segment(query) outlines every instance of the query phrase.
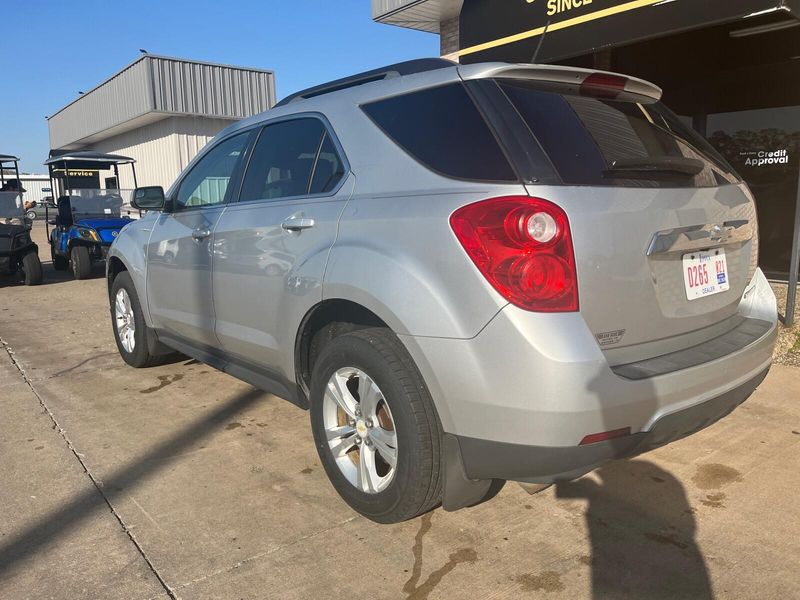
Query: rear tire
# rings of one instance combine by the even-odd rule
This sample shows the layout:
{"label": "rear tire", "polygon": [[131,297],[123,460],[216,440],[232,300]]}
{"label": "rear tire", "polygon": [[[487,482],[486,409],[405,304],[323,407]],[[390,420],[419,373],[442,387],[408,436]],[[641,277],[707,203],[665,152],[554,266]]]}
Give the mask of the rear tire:
{"label": "rear tire", "polygon": [[74,246],[70,252],[72,272],[75,279],[80,280],[86,279],[91,276],[92,268],[91,258],[88,247],[83,246]]}
{"label": "rear tire", "polygon": [[33,252],[30,252],[22,258],[22,269],[24,276],[24,284],[28,286],[39,285],[42,281],[42,266],[37,253]]}
{"label": "rear tire", "polygon": [[121,356],[126,363],[135,368],[144,368],[159,364],[165,359],[152,355],[149,351],[147,341],[147,326],[145,322],[138,297],[130,275],[126,272],[122,272],[116,277],[112,286],[111,297],[111,308],[112,326],[116,343]]}
{"label": "rear tire", "polygon": [[[357,512],[378,523],[396,523],[413,518],[434,508],[442,501],[442,429],[432,400],[423,379],[412,359],[398,338],[386,328],[368,328],[339,336],[324,347],[313,369],[310,396],[312,429],[320,459],[333,486],[342,498]],[[383,440],[392,439],[395,466],[391,468],[391,460],[385,460],[387,449]],[[344,398],[350,413],[344,409],[340,398]]]}

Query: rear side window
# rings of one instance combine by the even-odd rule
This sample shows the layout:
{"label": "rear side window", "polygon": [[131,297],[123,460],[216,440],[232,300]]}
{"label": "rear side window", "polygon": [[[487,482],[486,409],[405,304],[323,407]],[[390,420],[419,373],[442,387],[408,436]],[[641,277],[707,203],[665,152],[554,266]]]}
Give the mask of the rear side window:
{"label": "rear side window", "polygon": [[[308,195],[310,189],[318,155],[327,135],[325,127],[320,120],[313,118],[302,118],[281,122],[267,126],[263,129],[253,150],[240,193],[240,201],[246,201],[283,198]],[[329,152],[321,171],[320,178],[327,173],[326,181],[322,182],[322,187],[327,186],[326,192],[333,188],[343,173],[340,160],[335,160],[329,155],[337,153],[334,149]],[[321,193],[320,185],[309,193]],[[332,161],[339,165],[330,166]]]}
{"label": "rear side window", "polygon": [[623,96],[618,99],[600,96],[580,95],[574,88],[534,82],[499,80],[499,84],[553,163],[564,183],[578,185],[645,187],[712,187],[740,181],[732,169],[700,135],[686,125],[662,104],[642,97]]}
{"label": "rear side window", "polygon": [[345,173],[343,162],[329,134],[326,131],[319,153],[313,174],[310,189],[310,194],[319,194],[331,192],[336,186]]}
{"label": "rear side window", "polygon": [[411,93],[363,105],[362,109],[393,141],[415,159],[430,169],[444,176],[465,180],[510,182],[517,181],[517,177],[486,123],[461,83],[456,83]]}

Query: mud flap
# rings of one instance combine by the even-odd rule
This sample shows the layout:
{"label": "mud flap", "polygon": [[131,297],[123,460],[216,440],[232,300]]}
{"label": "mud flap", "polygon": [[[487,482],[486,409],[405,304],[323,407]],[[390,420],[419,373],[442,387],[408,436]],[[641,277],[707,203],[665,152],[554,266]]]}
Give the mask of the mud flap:
{"label": "mud flap", "polygon": [[493,498],[502,488],[505,482],[491,479],[483,480],[473,480],[468,478],[464,467],[459,443],[457,438],[450,434],[444,434],[444,484],[442,505],[445,511],[454,511],[479,504]]}

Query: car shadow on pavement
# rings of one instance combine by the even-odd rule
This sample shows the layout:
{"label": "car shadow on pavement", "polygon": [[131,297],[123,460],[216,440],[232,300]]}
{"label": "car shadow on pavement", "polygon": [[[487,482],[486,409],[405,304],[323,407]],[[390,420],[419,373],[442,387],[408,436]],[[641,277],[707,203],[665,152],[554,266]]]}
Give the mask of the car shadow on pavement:
{"label": "car shadow on pavement", "polygon": [[560,499],[582,499],[588,502],[585,517],[591,545],[592,597],[597,600],[612,598],[684,599],[701,600],[714,598],[704,557],[695,539],[696,519],[683,486],[674,476],[652,462],[638,459],[610,463],[582,479],[556,484],[556,497]]}
{"label": "car shadow on pavement", "polygon": [[155,476],[166,468],[186,450],[198,444],[200,440],[220,429],[234,417],[265,397],[265,393],[255,388],[236,396],[223,403],[220,407],[180,432],[156,445],[137,459],[102,478],[102,482],[74,498],[57,511],[53,512],[4,542],[0,547],[0,581],[19,562],[57,542],[59,538],[79,526],[87,519],[103,509],[113,508],[117,495],[129,495],[132,489],[146,480]]}

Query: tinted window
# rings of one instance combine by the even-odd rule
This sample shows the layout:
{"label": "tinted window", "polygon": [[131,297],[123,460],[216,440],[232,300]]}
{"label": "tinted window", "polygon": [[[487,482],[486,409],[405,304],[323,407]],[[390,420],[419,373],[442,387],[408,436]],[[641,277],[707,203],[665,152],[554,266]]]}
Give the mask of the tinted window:
{"label": "tinted window", "polygon": [[[565,184],[652,187],[708,187],[737,182],[738,178],[729,166],[704,139],[659,102],[639,97],[611,98],[580,95],[570,88],[549,84],[504,80],[499,83],[551,160]],[[697,173],[674,171],[675,161],[689,162],[697,164]]]}
{"label": "tinted window", "polygon": [[364,105],[363,109],[380,128],[410,155],[431,169],[446,176],[462,179],[486,181],[517,181],[516,176],[483,118],[461,84],[452,84],[428,89]]}
{"label": "tinted window", "polygon": [[313,194],[327,193],[334,189],[344,174],[344,165],[329,135],[326,133],[323,143],[322,143],[312,179],[310,191]]}
{"label": "tinted window", "polygon": [[177,208],[183,208],[218,205],[224,203],[227,199],[230,182],[239,163],[246,150],[250,137],[250,132],[232,137],[212,149],[195,165],[180,185],[176,198]]}
{"label": "tinted window", "polygon": [[313,167],[325,130],[323,124],[317,119],[307,118],[281,122],[268,126],[263,129],[254,149],[245,177],[240,197],[240,201],[282,198],[307,195]]}

